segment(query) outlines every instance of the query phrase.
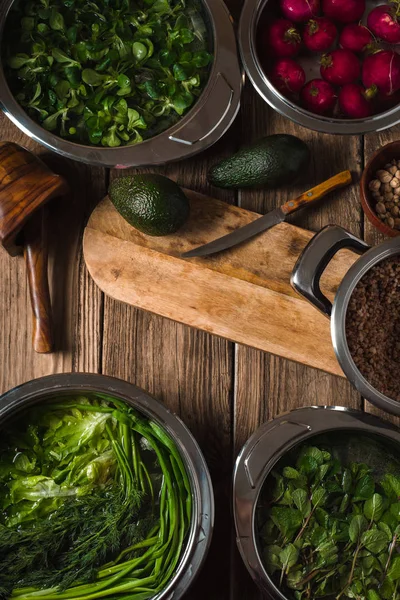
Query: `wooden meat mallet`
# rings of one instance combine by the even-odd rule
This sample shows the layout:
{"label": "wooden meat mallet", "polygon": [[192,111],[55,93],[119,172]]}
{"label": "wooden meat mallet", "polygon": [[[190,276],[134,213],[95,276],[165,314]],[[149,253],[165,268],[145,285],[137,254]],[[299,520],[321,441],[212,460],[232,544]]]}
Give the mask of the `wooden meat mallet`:
{"label": "wooden meat mallet", "polygon": [[46,230],[43,206],[53,197],[65,195],[68,191],[68,185],[62,177],[53,173],[41,160],[25,149],[12,142],[0,142],[0,243],[12,257],[23,252],[26,264],[33,315],[33,347],[37,353],[48,353],[53,351],[53,337],[52,316],[48,280],[48,255]]}

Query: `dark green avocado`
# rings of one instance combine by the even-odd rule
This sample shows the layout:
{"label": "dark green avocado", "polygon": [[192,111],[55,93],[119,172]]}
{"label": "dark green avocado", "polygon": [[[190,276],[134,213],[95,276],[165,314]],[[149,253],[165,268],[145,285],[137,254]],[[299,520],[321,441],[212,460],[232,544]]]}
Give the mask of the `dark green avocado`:
{"label": "dark green avocado", "polygon": [[307,169],[310,159],[310,152],[308,146],[301,140],[295,136],[284,134],[276,134],[264,138],[249,146],[244,148],[229,158],[222,161],[211,168],[208,174],[208,180],[212,185],[223,188],[249,188],[262,187],[271,188],[292,182]]}
{"label": "dark green avocado", "polygon": [[189,201],[179,186],[168,178],[157,174],[138,174],[138,175],[122,177],[114,180],[109,186],[109,197],[117,210],[131,225],[147,235],[158,236],[164,236],[175,232],[188,220],[190,209]]}

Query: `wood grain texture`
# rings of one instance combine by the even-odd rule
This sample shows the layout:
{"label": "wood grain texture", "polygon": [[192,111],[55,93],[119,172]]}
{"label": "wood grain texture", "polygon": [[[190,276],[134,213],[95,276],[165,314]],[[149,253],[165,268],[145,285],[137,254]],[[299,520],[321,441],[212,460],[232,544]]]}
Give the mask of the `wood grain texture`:
{"label": "wood grain texture", "polygon": [[[107,374],[123,377],[148,390],[170,408],[178,413],[198,439],[208,464],[213,482],[216,505],[215,530],[209,556],[198,579],[187,595],[188,600],[229,600],[231,559],[229,543],[232,533],[231,506],[232,444],[233,389],[233,345],[229,342],[120,303],[105,296],[104,307],[104,338],[102,354],[102,371]],[[211,193],[206,181],[206,173],[212,163],[236,149],[238,144],[235,124],[225,137],[206,153],[183,162],[163,168],[142,170],[162,173],[177,181],[181,185],[206,193]],[[237,198],[232,192],[216,190],[217,197],[233,204]],[[126,171],[111,171],[111,178],[136,172]]]}
{"label": "wood grain texture", "polygon": [[309,207],[319,201],[326,195],[332,191],[340,189],[347,186],[352,183],[352,177],[350,171],[346,170],[331,177],[325,181],[317,185],[313,188],[303,193],[295,199],[287,201],[281,208],[283,213],[287,215],[292,214],[305,207]]}
{"label": "wood grain texture", "polygon": [[57,196],[62,196],[68,192],[68,185],[64,179],[51,171],[48,167],[33,154],[29,152],[24,148],[12,142],[0,142],[0,241],[3,246],[11,255],[15,255],[19,252],[17,240],[17,236],[27,222],[37,210],[51,199]]}
{"label": "wood grain texture", "polygon": [[[127,241],[133,245],[132,252],[139,254],[147,248],[180,260],[181,254],[233,231],[260,218],[259,214],[236,207],[190,190],[184,190],[191,204],[190,220],[176,234],[160,237],[148,236],[137,230],[121,217],[107,197],[100,203],[90,216],[87,228]],[[296,262],[301,252],[314,234],[286,223],[282,223],[235,248],[204,258],[195,258],[188,260],[188,264],[193,264],[299,299],[300,298],[290,285],[290,277]],[[327,268],[321,283],[324,292],[332,299],[345,273],[354,261],[354,254],[348,250],[339,253]]]}
{"label": "wood grain texture", "polygon": [[65,198],[55,200],[49,206],[48,242],[49,246],[49,279],[55,327],[55,353],[50,355],[37,355],[32,348],[32,330],[30,300],[25,265],[22,257],[12,258],[4,250],[0,252],[0,357],[2,367],[0,371],[0,388],[1,392],[36,377],[56,372],[76,370],[98,371],[100,362],[101,334],[102,295],[87,273],[81,258],[81,238],[85,219],[90,213],[94,204],[105,194],[105,170],[93,169],[46,153],[43,149],[21,133],[4,115],[0,114],[0,140],[10,140],[24,146],[41,156],[51,170],[65,176],[71,186],[71,194]]}
{"label": "wood grain texture", "polygon": [[[73,195],[64,201],[54,203],[50,211],[50,260],[51,288],[56,324],[62,324],[56,339],[58,352],[50,357],[35,355],[30,344],[31,329],[28,291],[23,260],[12,259],[4,252],[0,252],[0,357],[1,361],[0,386],[2,391],[44,373],[73,370],[100,371],[125,378],[143,387],[180,414],[199,440],[212,474],[217,505],[215,534],[209,558],[196,584],[186,596],[188,600],[259,600],[260,594],[246,573],[236,549],[231,516],[231,476],[234,457],[244,442],[260,423],[286,410],[309,404],[340,404],[350,406],[361,406],[361,399],[346,380],[232,343],[123,304],[103,296],[86,272],[80,249],[81,233],[84,222],[95,203],[105,195],[105,172],[53,158],[52,170],[57,166],[73,185]],[[340,170],[350,168],[357,180],[366,157],[381,143],[398,137],[399,128],[366,138],[364,147],[361,139],[322,135],[304,130],[274,114],[247,84],[243,99],[241,114],[231,129],[218,144],[201,156],[159,170],[185,186],[235,204],[239,198],[242,207],[262,213],[279,205]],[[313,160],[310,171],[296,186],[279,191],[234,193],[209,188],[205,179],[208,167],[248,142],[265,134],[283,132],[299,135],[311,145]],[[317,231],[327,223],[339,223],[358,235],[363,233],[364,223],[356,185],[350,189],[334,193],[329,201],[294,217],[295,224]],[[41,154],[43,150],[26,138],[0,115],[0,138],[21,143]],[[229,0],[228,4],[237,20],[243,4],[242,0]],[[366,240],[371,243],[381,238],[365,223]],[[114,172],[113,177],[127,174]]]}
{"label": "wood grain texture", "polygon": [[[291,273],[300,253],[312,236],[310,232],[282,223],[240,247],[207,259],[182,260],[180,253],[244,225],[260,216],[222,203],[185,191],[191,202],[191,219],[177,234],[159,238],[142,234],[132,227],[121,217],[107,198],[96,208],[89,221],[84,236],[84,255],[90,273],[100,289],[113,298],[196,328],[336,374],[342,374],[332,348],[328,320],[291,290],[289,283]],[[348,251],[332,261],[325,278],[328,297],[333,298],[340,282],[355,259],[355,255]]]}
{"label": "wood grain texture", "polygon": [[[298,193],[342,170],[349,169],[353,174],[354,182],[352,186],[333,193],[327,201],[300,213],[293,218],[296,224],[315,231],[330,223],[336,223],[359,235],[362,231],[361,225],[362,217],[357,186],[363,161],[361,141],[355,137],[341,137],[318,134],[298,126],[281,117],[266,105],[248,84],[243,95],[241,140],[244,145],[261,136],[276,133],[289,133],[298,136],[309,144],[312,155],[312,162],[308,173],[292,187],[267,192],[249,191],[239,193],[240,206],[260,212],[265,212],[281,204]],[[289,361],[252,350],[238,345],[235,354],[235,387],[234,450],[236,454],[245,441],[261,423],[281,413],[303,406],[314,404],[337,404],[361,408],[362,404],[360,396],[347,381]],[[244,568],[238,553],[234,548],[233,579],[231,585],[231,600],[257,600],[261,597]]]}
{"label": "wood grain texture", "polygon": [[32,340],[33,348],[35,352],[44,354],[52,352],[54,345],[54,340],[52,314],[50,295],[48,280],[48,256],[47,233],[47,222],[45,210],[46,209],[42,208],[34,214],[24,228],[24,253],[32,310],[33,319],[32,328]]}

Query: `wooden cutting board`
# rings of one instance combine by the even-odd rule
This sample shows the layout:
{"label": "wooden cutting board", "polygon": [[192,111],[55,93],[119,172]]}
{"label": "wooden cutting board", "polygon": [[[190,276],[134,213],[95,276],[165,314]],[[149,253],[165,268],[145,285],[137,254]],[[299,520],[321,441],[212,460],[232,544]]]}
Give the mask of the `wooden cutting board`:
{"label": "wooden cutting board", "polygon": [[[86,264],[93,279],[103,292],[115,299],[213,334],[335,374],[343,376],[331,344],[329,321],[290,287],[290,276],[296,260],[314,233],[284,223],[280,224],[245,244],[209,258],[180,259],[180,254],[234,230],[256,219],[260,215],[185,189],[191,203],[191,216],[189,222],[177,234],[165,237],[146,236],[129,225],[117,212],[107,197],[96,208],[90,218],[84,233],[83,247]],[[330,264],[323,277],[321,286],[325,294],[332,299],[342,278],[357,257],[349,251],[341,251]]]}

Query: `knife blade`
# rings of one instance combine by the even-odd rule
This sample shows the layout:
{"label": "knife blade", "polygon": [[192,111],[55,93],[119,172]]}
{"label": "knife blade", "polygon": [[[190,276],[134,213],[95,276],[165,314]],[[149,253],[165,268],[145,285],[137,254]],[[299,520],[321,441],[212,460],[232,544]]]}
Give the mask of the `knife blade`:
{"label": "knife blade", "polygon": [[350,171],[344,171],[331,178],[304,193],[294,200],[290,200],[280,207],[274,209],[263,216],[241,227],[234,231],[208,243],[195,248],[181,255],[182,258],[189,258],[206,256],[220,252],[242,243],[286,220],[286,217],[300,209],[317,201],[330,192],[345,186],[352,182],[352,177]]}

